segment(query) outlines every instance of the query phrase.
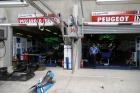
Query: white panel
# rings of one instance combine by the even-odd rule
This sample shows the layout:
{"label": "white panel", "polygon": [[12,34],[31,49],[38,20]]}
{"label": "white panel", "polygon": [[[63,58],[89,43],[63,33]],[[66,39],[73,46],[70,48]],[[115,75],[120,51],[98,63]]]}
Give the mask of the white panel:
{"label": "white panel", "polygon": [[4,13],[5,15],[5,9],[1,8],[0,9],[0,18],[4,18],[5,17]]}
{"label": "white panel", "polygon": [[25,7],[23,6],[28,6],[28,5],[26,1],[27,0],[0,0],[0,7],[23,7],[21,6]]}
{"label": "white panel", "polygon": [[[71,69],[72,68],[71,65],[71,50],[72,52],[71,47],[70,45],[64,45],[64,68],[67,69]],[[66,61],[66,57],[67,58],[69,59],[69,63],[67,65]]]}
{"label": "white panel", "polygon": [[78,5],[74,5],[73,10],[73,15],[76,19],[78,16]]}
{"label": "white panel", "polygon": [[96,3],[99,4],[135,4],[140,3],[140,0],[96,0]]}
{"label": "white panel", "polygon": [[13,55],[11,56],[15,56],[17,54],[16,45],[16,37],[13,37]]}

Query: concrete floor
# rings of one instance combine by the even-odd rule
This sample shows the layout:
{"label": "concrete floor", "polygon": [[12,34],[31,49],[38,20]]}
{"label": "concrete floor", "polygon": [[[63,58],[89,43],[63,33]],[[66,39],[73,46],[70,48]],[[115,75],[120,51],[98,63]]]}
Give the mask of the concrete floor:
{"label": "concrete floor", "polygon": [[49,90],[44,93],[140,93],[140,70],[116,70],[98,69],[80,69],[76,71],[72,74],[72,71],[70,70],[63,70],[62,68],[58,67],[47,67],[46,70],[42,71],[37,71],[35,72],[35,76],[31,79],[30,80],[21,82],[17,81],[0,81],[0,93],[36,93],[36,91],[32,89],[30,91],[29,89],[31,86],[38,82],[39,78],[40,78],[45,75],[48,70],[51,70],[55,75],[54,79],[56,82]]}

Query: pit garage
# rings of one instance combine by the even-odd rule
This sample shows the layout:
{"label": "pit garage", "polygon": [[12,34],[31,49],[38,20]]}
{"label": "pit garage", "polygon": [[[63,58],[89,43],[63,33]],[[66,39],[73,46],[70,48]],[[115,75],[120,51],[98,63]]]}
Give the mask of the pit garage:
{"label": "pit garage", "polygon": [[[90,61],[89,49],[92,45],[94,42],[96,45],[96,47],[98,47],[100,51],[101,52],[97,54],[97,61],[96,59],[97,68],[103,68],[120,69],[134,69],[139,68],[136,66],[139,66],[139,53],[137,52],[138,50],[138,45],[140,33],[140,27],[129,24],[123,24],[119,25],[108,25],[88,26],[84,26],[84,37],[82,40],[82,58],[86,60],[84,61],[85,65],[85,68],[91,68],[92,66],[91,62]],[[112,24],[114,23],[109,23]]]}
{"label": "pit garage", "polygon": [[50,66],[57,67],[55,66],[60,66],[62,65],[58,62],[61,62],[63,58],[63,41],[62,34],[60,28],[59,28],[55,26],[45,26],[41,28],[43,29],[38,28],[38,26],[13,26],[13,58],[15,54],[19,54],[20,55],[19,60],[21,61],[25,60],[23,54],[28,53],[29,58],[28,61],[34,64],[35,62],[36,64],[39,60],[39,56],[42,56],[44,63],[46,66]]}

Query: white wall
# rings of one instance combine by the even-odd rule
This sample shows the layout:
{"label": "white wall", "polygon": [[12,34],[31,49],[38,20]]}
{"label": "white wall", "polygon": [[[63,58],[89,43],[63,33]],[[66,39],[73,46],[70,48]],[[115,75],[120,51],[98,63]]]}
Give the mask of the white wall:
{"label": "white wall", "polygon": [[[104,11],[115,11],[132,10],[140,10],[140,4],[122,4],[116,5],[118,4],[112,5],[97,5],[94,0],[86,0],[88,1],[83,1],[84,17],[86,22],[92,21],[91,20],[91,12]],[[78,0],[46,0],[46,2],[50,7],[52,9],[57,13],[60,13],[62,18],[67,22],[67,18],[72,14],[72,10],[73,6],[75,3],[77,1],[77,3],[79,6],[79,21],[81,21],[81,14],[82,16],[81,10],[80,1]],[[7,8],[8,18],[9,18],[9,22],[13,23],[17,23],[18,22],[17,17],[18,14],[22,14],[35,13],[35,9],[31,6],[29,6],[27,7],[11,8]],[[47,8],[45,8],[42,4],[37,1],[35,1],[45,12],[50,13]],[[39,13],[38,11],[37,13]]]}
{"label": "white wall", "polygon": [[[0,59],[0,67],[8,67],[12,65],[12,28],[10,27],[8,27],[8,36],[7,40],[4,40],[5,44],[5,47],[0,49],[0,54],[1,56],[5,54],[5,56],[1,58]],[[5,49],[6,49],[6,50],[5,51]]]}

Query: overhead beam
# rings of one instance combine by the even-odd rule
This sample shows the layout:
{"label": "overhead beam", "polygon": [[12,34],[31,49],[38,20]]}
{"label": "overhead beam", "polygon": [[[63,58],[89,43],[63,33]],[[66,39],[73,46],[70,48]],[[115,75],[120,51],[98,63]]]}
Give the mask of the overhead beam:
{"label": "overhead beam", "polygon": [[46,2],[43,1],[45,0],[39,0],[51,13],[62,22],[64,21],[59,17],[57,15],[49,6],[49,4],[48,6]]}
{"label": "overhead beam", "polygon": [[96,3],[99,4],[136,4],[140,3],[140,0],[96,0]]}
{"label": "overhead beam", "polygon": [[32,1],[31,0],[27,0],[31,6],[33,6],[35,8],[46,17],[52,21],[53,23],[54,21],[54,24],[60,28],[62,26],[54,20],[50,19],[52,18],[48,16],[46,12],[42,10],[39,6]]}

